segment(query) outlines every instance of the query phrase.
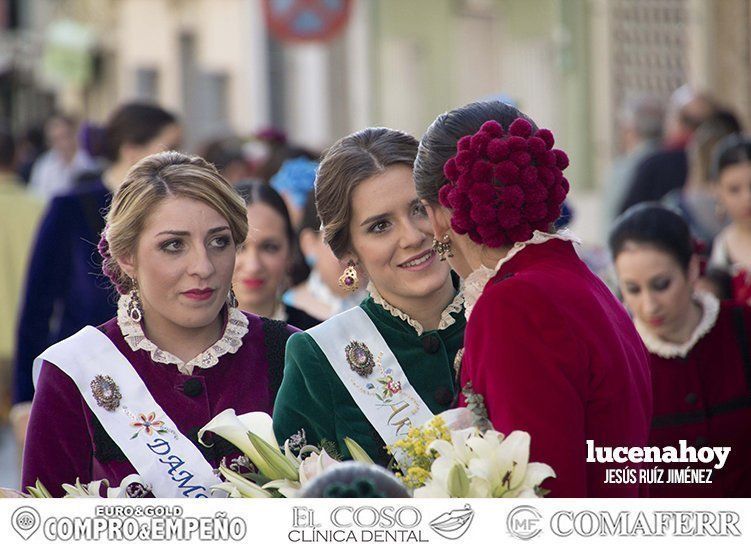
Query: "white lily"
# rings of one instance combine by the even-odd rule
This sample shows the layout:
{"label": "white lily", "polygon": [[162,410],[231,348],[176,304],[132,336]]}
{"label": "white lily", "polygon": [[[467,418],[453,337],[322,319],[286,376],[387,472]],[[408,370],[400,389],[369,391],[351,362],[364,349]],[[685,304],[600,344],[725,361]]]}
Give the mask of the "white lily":
{"label": "white lily", "polygon": [[286,479],[278,479],[264,484],[263,489],[276,489],[280,494],[286,498],[295,498],[297,495],[301,487],[300,482]]}
{"label": "white lily", "polygon": [[0,487],[0,498],[29,498],[30,496],[23,493],[17,490],[9,488]]}
{"label": "white lily", "polygon": [[256,484],[243,477],[239,473],[220,465],[219,471],[226,481],[211,488],[217,490],[227,492],[230,497],[255,498],[271,498],[273,495]]}
{"label": "white lily", "polygon": [[[438,457],[431,467],[431,478],[427,481],[425,486],[415,489],[412,495],[416,498],[455,498],[462,497],[487,498],[491,497],[490,488],[484,480],[473,478],[467,472],[465,466],[451,459],[443,457]],[[467,485],[461,482],[464,478],[468,480]],[[463,478],[459,471],[463,471]]]}
{"label": "white lily", "polygon": [[66,494],[63,498],[101,498],[100,489],[103,484],[105,488],[109,487],[109,482],[106,480],[96,480],[83,485],[78,477],[74,485],[68,484],[62,484],[62,487]]}
{"label": "white lily", "polygon": [[329,455],[324,448],[319,453],[313,452],[304,459],[300,465],[299,470],[299,481],[301,485],[305,485],[309,481],[321,474],[331,467],[332,467],[340,463]]}
{"label": "white lily", "polygon": [[39,479],[37,479],[34,486],[27,486],[27,490],[29,494],[32,498],[52,498],[52,496],[46,488]]}
{"label": "white lily", "polygon": [[474,456],[469,462],[468,469],[473,478],[484,480],[492,491],[492,497],[517,496],[525,489],[532,489],[546,478],[555,475],[554,471],[547,465],[535,463],[527,479],[527,472],[530,468],[529,462],[530,435],[523,431],[515,431],[503,440],[503,435],[494,431],[488,431],[481,437],[473,437],[469,439],[467,445],[472,449]]}
{"label": "white lily", "polygon": [[328,469],[339,464],[339,462],[331,457],[325,450],[311,452],[299,465],[298,481],[286,479],[276,480],[268,483],[263,486],[264,489],[277,489],[279,493],[288,498],[295,497],[303,485],[323,473]]}
{"label": "white lily", "polygon": [[[253,412],[238,416],[233,409],[227,409],[216,416],[208,423],[198,431],[198,438],[200,443],[206,445],[202,439],[205,432],[212,432],[227,440],[240,449],[258,469],[262,474],[272,479],[288,475],[291,470],[297,470],[294,462],[280,453],[280,448],[273,431],[273,422],[271,416],[263,412]],[[262,453],[252,441],[248,433],[252,433],[265,442],[270,447]],[[272,451],[277,452],[279,458],[267,454]]]}

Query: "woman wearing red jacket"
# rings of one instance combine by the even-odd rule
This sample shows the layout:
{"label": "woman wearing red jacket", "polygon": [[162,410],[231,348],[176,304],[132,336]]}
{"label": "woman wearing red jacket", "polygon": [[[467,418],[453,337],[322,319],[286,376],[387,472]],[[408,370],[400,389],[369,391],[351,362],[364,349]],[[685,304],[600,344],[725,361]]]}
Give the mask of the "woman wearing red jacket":
{"label": "woman wearing red jacket", "polygon": [[[751,332],[751,307],[732,301],[720,303],[714,295],[695,290],[694,285],[699,276],[699,262],[694,254],[688,226],[679,215],[657,204],[643,204],[631,208],[618,219],[611,232],[609,242],[625,303],[632,311],[636,327],[649,350],[654,402],[650,446],[677,446],[680,439],[697,448],[706,447],[731,447],[724,467],[713,470],[710,484],[677,484],[655,483],[650,486],[650,495],[658,497],[750,497],[751,492],[751,358],[749,347]],[[699,465],[695,468],[711,469],[713,465]]]}
{"label": "woman wearing red jacket", "polygon": [[436,247],[464,279],[468,319],[461,376],[465,392],[464,403],[482,395],[492,425],[503,434],[518,429],[532,434],[530,460],[550,464],[558,476],[543,483],[553,497],[639,496],[639,482],[606,483],[606,469],[617,467],[587,462],[587,439],[597,446],[644,446],[647,442],[651,412],[651,390],[646,351],[624,308],[576,255],[571,235],[551,231],[569,187],[562,172],[568,164],[566,154],[553,148],[554,140],[550,130],[538,130],[533,121],[511,106],[496,102],[471,104],[439,116],[423,136],[415,165],[416,192],[427,206],[436,238]]}

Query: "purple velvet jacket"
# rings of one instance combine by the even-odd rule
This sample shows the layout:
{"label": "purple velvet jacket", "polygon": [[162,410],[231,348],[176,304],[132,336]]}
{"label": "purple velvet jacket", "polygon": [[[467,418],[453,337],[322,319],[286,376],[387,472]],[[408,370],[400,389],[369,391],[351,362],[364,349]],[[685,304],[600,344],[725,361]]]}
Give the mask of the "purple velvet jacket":
{"label": "purple velvet jacket", "polygon": [[[223,410],[233,408],[240,414],[255,411],[271,412],[283,372],[284,347],[287,337],[298,330],[283,323],[248,314],[249,328],[237,353],[223,355],[218,364],[208,369],[195,368],[191,376],[179,373],[176,366],[154,362],[145,350],[132,351],[126,342],[115,318],[99,327],[130,362],[156,401],[172,419],[181,433],[193,441],[212,466],[217,467],[223,458],[240,456],[239,450],[219,437],[214,437],[213,447],[207,448],[197,442],[197,431]],[[42,368],[34,398],[24,453],[22,482],[24,487],[32,485],[39,479],[54,496],[63,496],[62,483],[75,483],[77,477],[83,483],[106,478],[113,487],[118,486],[124,477],[137,472],[90,410],[71,378],[53,364],[45,363]]]}

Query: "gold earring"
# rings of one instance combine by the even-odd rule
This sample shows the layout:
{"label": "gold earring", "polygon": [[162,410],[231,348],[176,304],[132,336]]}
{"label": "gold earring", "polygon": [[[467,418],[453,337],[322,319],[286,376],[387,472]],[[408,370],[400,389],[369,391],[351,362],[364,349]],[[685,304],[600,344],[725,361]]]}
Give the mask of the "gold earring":
{"label": "gold earring", "polygon": [[359,280],[355,264],[352,260],[350,260],[344,272],[339,279],[339,286],[344,290],[350,292],[358,291],[359,285]]}
{"label": "gold earring", "polygon": [[435,239],[433,241],[432,248],[439,256],[441,261],[446,261],[447,258],[455,257],[451,249],[451,240],[447,232],[441,240]]}

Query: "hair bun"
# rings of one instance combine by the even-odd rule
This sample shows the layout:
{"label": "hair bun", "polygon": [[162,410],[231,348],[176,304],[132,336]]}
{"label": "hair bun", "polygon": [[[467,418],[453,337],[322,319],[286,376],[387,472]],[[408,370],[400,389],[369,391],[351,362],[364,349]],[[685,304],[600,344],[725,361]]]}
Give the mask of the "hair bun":
{"label": "hair bun", "polygon": [[486,121],[475,134],[463,136],[457,143],[457,153],[444,164],[443,172],[449,183],[441,187],[438,196],[442,205],[453,210],[451,222],[453,230],[459,234],[467,234],[473,241],[492,247],[496,247],[529,240],[534,230],[546,230],[559,216],[562,203],[569,190],[568,182],[562,173],[569,165],[568,155],[560,149],[553,149],[554,139],[552,132],[547,129],[540,129],[534,132],[532,124],[524,118],[517,118],[509,126],[507,131],[495,120]]}

